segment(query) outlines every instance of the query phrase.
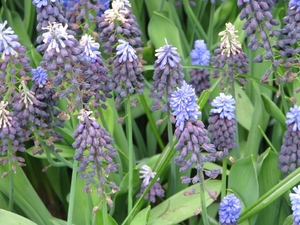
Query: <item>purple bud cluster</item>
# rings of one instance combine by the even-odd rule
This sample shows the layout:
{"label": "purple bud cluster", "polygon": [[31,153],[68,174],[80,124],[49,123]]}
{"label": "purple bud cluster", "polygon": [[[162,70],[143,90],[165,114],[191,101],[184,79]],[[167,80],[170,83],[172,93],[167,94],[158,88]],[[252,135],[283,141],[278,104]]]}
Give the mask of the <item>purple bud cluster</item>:
{"label": "purple bud cluster", "polygon": [[279,155],[279,161],[278,168],[282,170],[285,173],[291,172],[293,171],[300,166],[300,114],[300,110],[299,106],[295,105],[294,107],[290,108],[290,110],[287,114],[287,119],[286,123],[287,125],[287,129],[284,134],[284,139]]}
{"label": "purple bud cluster", "polygon": [[[247,58],[247,55],[244,53],[242,48],[237,48],[238,52],[236,54],[232,54],[228,55],[222,53],[223,49],[219,47],[213,52],[217,55],[212,57],[212,64],[214,68],[218,68],[221,69],[222,74],[221,74],[223,78],[228,78],[230,83],[232,83],[235,79],[238,74],[240,75],[249,72],[249,62]],[[216,70],[212,72],[214,77],[218,77],[220,73],[220,70]],[[238,80],[241,84],[245,84],[246,80],[247,79],[239,78]]]}
{"label": "purple bud cluster", "polygon": [[[131,9],[131,5],[125,1],[112,1],[112,9],[105,11],[101,16],[97,22],[100,35],[100,40],[103,44],[104,53],[111,55],[116,52],[116,47],[118,44],[118,40],[121,38],[129,43],[132,48],[139,52],[141,51],[142,41],[141,36],[142,34],[138,24],[136,18],[133,14]],[[109,63],[112,63],[113,59],[111,56],[108,60]]]}
{"label": "purple bud cluster", "polygon": [[64,13],[59,3],[59,0],[32,0],[32,4],[36,6],[38,24],[36,28],[39,33],[43,28],[48,26],[50,22],[51,23],[56,22],[64,24],[68,23],[64,16]]}
{"label": "purple bud cluster", "polygon": [[[272,0],[265,1],[261,0],[249,0],[245,6],[244,6],[244,2],[238,1],[238,5],[244,7],[241,12],[240,17],[241,20],[247,19],[242,28],[244,30],[246,30],[246,36],[251,38],[250,39],[248,46],[250,49],[255,50],[259,47],[266,49],[265,59],[269,60],[274,57],[272,47],[270,43],[269,34],[272,30],[274,26],[278,26],[279,22],[273,18],[271,11],[274,6],[274,1]],[[254,62],[262,62],[262,56],[260,55],[255,58]],[[257,40],[257,36],[260,36],[261,40]]]}
{"label": "purple bud cluster", "polygon": [[[164,112],[168,111],[169,107],[168,102],[169,104],[174,88],[177,86],[181,86],[183,81],[184,75],[182,71],[182,67],[180,63],[181,60],[176,50],[176,48],[171,45],[166,44],[162,47],[156,50],[156,54],[155,55],[157,58],[154,65],[154,69],[153,82],[150,88],[150,92],[149,97],[154,99],[154,104],[151,108],[151,110],[156,110],[160,109]],[[166,96],[166,104],[161,103],[164,96]]]}
{"label": "purple bud cluster", "polygon": [[[210,73],[208,69],[204,69],[200,68],[201,69],[192,69],[189,71],[190,75],[190,79],[189,84],[191,84],[195,89],[196,95],[199,97],[202,91],[210,88],[210,84],[209,77]],[[190,57],[192,61],[192,65],[196,65],[207,66],[210,64],[210,52],[207,48],[206,43],[202,40],[196,40],[194,45],[194,49],[190,52]]]}
{"label": "purple bud cluster", "polygon": [[[180,155],[175,157],[175,163],[181,167],[180,172],[186,171],[193,166],[198,170],[203,167],[203,163],[208,162],[212,162],[216,160],[217,154],[216,150],[214,145],[210,143],[210,139],[207,137],[208,133],[204,126],[202,121],[195,120],[193,121],[187,121],[183,130],[177,127],[174,134],[178,142],[173,149],[179,151]],[[198,173],[195,177],[191,178],[185,176],[181,178],[183,183],[191,183],[189,182],[198,183],[199,179]],[[201,154],[202,149],[209,153],[208,155]]]}
{"label": "purple bud cluster", "polygon": [[109,87],[117,93],[116,97],[115,102],[117,108],[121,106],[121,103],[124,98],[135,93],[142,94],[144,90],[144,78],[141,73],[141,71],[139,67],[139,63],[138,58],[135,53],[136,52],[131,45],[127,42],[123,40],[119,40],[119,44],[116,48],[116,55],[113,64],[114,67],[112,75],[112,81]]}
{"label": "purple bud cluster", "polygon": [[77,153],[75,154],[74,159],[79,161],[80,163],[78,170],[81,174],[80,173],[80,178],[86,178],[86,186],[84,190],[89,193],[91,192],[91,188],[89,186],[92,182],[96,180],[96,182],[99,186],[96,188],[103,188],[103,186],[110,186],[107,179],[110,173],[117,171],[118,165],[114,163],[113,158],[117,157],[117,152],[112,145],[113,140],[110,136],[109,132],[102,128],[99,123],[95,121],[95,118],[90,116],[91,112],[89,111],[81,110],[78,117],[80,121],[74,133],[75,141],[72,146],[77,149]]}
{"label": "purple bud cluster", "polygon": [[221,95],[215,98],[211,104],[214,108],[210,110],[210,116],[208,120],[209,123],[208,130],[210,133],[210,137],[217,149],[223,151],[224,156],[228,155],[228,150],[232,149],[236,147],[235,139],[236,131],[236,121],[234,111],[235,113],[235,101],[231,95],[227,96],[223,93],[219,94]]}

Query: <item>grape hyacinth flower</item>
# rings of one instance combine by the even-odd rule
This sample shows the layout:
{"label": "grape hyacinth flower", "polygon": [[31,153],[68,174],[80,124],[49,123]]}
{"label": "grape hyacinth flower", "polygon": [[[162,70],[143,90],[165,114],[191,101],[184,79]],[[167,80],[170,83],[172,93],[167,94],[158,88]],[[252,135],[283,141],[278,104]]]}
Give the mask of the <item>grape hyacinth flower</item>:
{"label": "grape hyacinth flower", "polygon": [[[278,26],[279,22],[273,18],[271,11],[274,7],[275,1],[271,0],[264,1],[260,0],[254,0],[244,1],[238,0],[238,6],[240,7],[244,6],[242,10],[240,15],[240,19],[243,20],[247,18],[246,22],[244,23],[242,29],[246,31],[246,37],[249,37],[250,39],[248,47],[255,51],[258,47],[262,47],[266,50],[265,59],[269,60],[273,60],[274,56],[272,48],[269,37],[270,32],[273,30],[273,26]],[[254,62],[262,62],[263,58],[261,53],[254,59]],[[260,35],[261,40],[256,39]]]}
{"label": "grape hyacinth flower", "polygon": [[[207,135],[208,133],[204,126],[202,121],[197,120],[201,113],[197,111],[199,107],[196,103],[196,99],[194,89],[183,80],[183,85],[181,89],[179,89],[173,93],[170,102],[170,106],[174,111],[173,115],[175,116],[176,122],[176,129],[174,134],[178,142],[175,146],[174,149],[180,152],[180,155],[175,157],[175,163],[181,166],[180,171],[181,172],[187,171],[193,164],[197,171],[201,170],[204,162],[211,162],[215,161],[216,157],[216,151],[214,145],[210,144],[210,140]],[[181,177],[183,183],[189,183],[191,182],[196,183],[200,180],[198,172],[193,178],[185,176]],[[207,155],[201,154],[202,149],[206,150],[209,154]]]}
{"label": "grape hyacinth flower", "polygon": [[[142,195],[145,191],[150,183],[154,178],[156,174],[156,172],[153,172],[151,168],[149,166],[145,165],[144,164],[139,172],[139,173],[143,174],[139,177],[142,178],[144,178],[143,179],[140,192],[136,197],[138,198],[142,196]],[[146,194],[144,198],[146,200],[151,199],[149,200],[153,203],[155,203],[156,200],[155,197],[164,197],[164,191],[161,186],[159,182],[159,177],[158,179],[150,189],[149,193]]]}
{"label": "grape hyacinth flower", "polygon": [[[230,23],[226,23],[226,29],[218,34],[221,36],[221,42],[218,48],[213,52],[217,55],[212,58],[212,63],[213,67],[222,69],[222,77],[228,77],[230,83],[233,83],[236,75],[246,73],[249,71],[248,64],[248,60],[246,55],[243,51],[240,43],[237,39],[236,31],[234,26]],[[217,77],[220,72],[219,70],[215,70],[212,74]],[[238,81],[243,84],[247,81],[243,78],[239,78]]]}
{"label": "grape hyacinth flower", "polygon": [[0,101],[0,153],[2,157],[0,157],[0,164],[6,165],[10,160],[12,167],[8,169],[11,169],[16,173],[16,165],[25,166],[24,162],[25,162],[24,158],[20,157],[21,156],[16,156],[17,151],[23,152],[26,150],[24,146],[25,136],[21,128],[17,117],[15,116],[9,111],[8,102]]}
{"label": "grape hyacinth flower", "polygon": [[46,71],[39,66],[39,67],[35,68],[37,69],[32,69],[32,72],[31,73],[33,74],[32,81],[34,81],[36,85],[37,84],[39,87],[43,87],[46,84],[48,75],[47,75]]}
{"label": "grape hyacinth flower", "polygon": [[296,105],[295,106],[290,108],[290,110],[287,114],[286,116],[287,118],[286,122],[287,126],[287,129],[284,134],[284,139],[279,155],[279,161],[278,168],[282,170],[282,172],[286,173],[294,171],[294,170],[300,166],[300,154],[298,150],[299,148],[300,150],[300,141],[299,143],[300,135],[300,107]]}
{"label": "grape hyacinth flower", "polygon": [[136,56],[136,52],[130,44],[124,40],[119,40],[119,44],[116,48],[116,55],[113,64],[114,68],[112,76],[112,83],[108,86],[113,90],[115,90],[117,94],[115,102],[117,108],[121,106],[121,103],[126,97],[135,93],[142,94],[144,90],[144,78],[141,73],[139,66],[138,57]]}
{"label": "grape hyacinth flower", "polygon": [[[196,94],[199,97],[202,91],[210,88],[209,76],[210,74],[209,70],[200,68],[201,69],[199,69],[194,68],[189,71],[190,75],[190,79],[189,83],[195,88]],[[190,57],[192,61],[192,65],[209,66],[210,62],[210,51],[208,50],[204,40],[196,40],[194,45],[194,49],[190,52]]]}
{"label": "grape hyacinth flower", "polygon": [[118,154],[114,147],[112,146],[113,140],[110,136],[109,132],[104,129],[100,125],[91,114],[93,113],[84,109],[81,109],[78,116],[79,121],[80,121],[74,133],[75,142],[71,145],[78,150],[73,159],[80,161],[80,164],[77,171],[81,173],[78,177],[86,179],[86,185],[83,190],[88,193],[91,193],[92,191],[90,184],[96,182],[96,187],[99,193],[104,192],[108,194],[112,192],[113,193],[119,190],[115,183],[108,181],[109,174],[117,171],[118,165],[114,163],[113,158],[115,158]]}
{"label": "grape hyacinth flower", "polygon": [[177,128],[178,126],[181,131],[184,129],[185,123],[186,121],[191,120],[197,120],[200,115],[201,117],[201,112],[198,111],[199,107],[196,103],[197,99],[195,96],[195,92],[194,88],[193,88],[184,81],[183,80],[183,84],[181,88],[177,88],[177,91],[173,91],[170,102],[170,107],[173,112],[172,115],[176,117],[176,126]]}
{"label": "grape hyacinth flower", "polygon": [[[153,82],[150,88],[150,92],[149,97],[154,99],[154,104],[151,108],[152,111],[160,109],[164,112],[167,112],[169,108],[169,104],[173,90],[177,85],[181,86],[183,81],[184,75],[182,71],[182,67],[180,63],[181,60],[177,52],[177,48],[173,47],[174,46],[167,44],[154,51],[157,53],[155,55],[157,58],[154,65],[154,69]],[[163,104],[162,100],[165,95],[167,104]]]}
{"label": "grape hyacinth flower", "polygon": [[292,207],[291,206],[293,213],[293,220],[295,225],[300,223],[300,185],[297,186],[299,187],[293,187],[293,191],[296,193],[291,193],[289,194]]}
{"label": "grape hyacinth flower", "polygon": [[[36,28],[39,33],[42,29],[42,28],[47,26],[49,22],[50,23],[54,23],[53,22],[65,24],[67,23],[67,21],[64,16],[64,12],[63,12],[59,2],[59,0],[33,0],[32,3],[36,7],[37,15],[37,19],[38,23]],[[40,43],[42,42],[40,35],[37,39],[37,42]]]}
{"label": "grape hyacinth flower", "polygon": [[[130,44],[137,53],[141,51],[142,44],[142,40],[141,38],[142,32],[141,32],[135,16],[133,15],[130,2],[127,0],[113,0],[111,6],[112,8],[105,11],[101,16],[97,22],[98,26],[98,31],[100,35],[99,38],[105,53],[111,55],[116,52],[116,47],[118,44],[118,40],[122,39]],[[113,62],[113,57],[107,59],[108,64]]]}
{"label": "grape hyacinth flower", "polygon": [[236,131],[236,127],[235,108],[234,104],[236,103],[231,95],[226,96],[224,93],[220,93],[220,95],[215,98],[211,104],[214,108],[210,110],[210,116],[208,120],[209,123],[208,130],[210,133],[210,137],[212,141],[215,145],[217,149],[223,151],[224,156],[228,155],[228,151],[236,147],[235,139]]}
{"label": "grape hyacinth flower", "polygon": [[90,62],[85,68],[84,73],[83,71],[84,77],[85,82],[88,86],[87,90],[82,88],[84,102],[87,102],[92,97],[92,105],[97,108],[100,104],[105,110],[106,106],[104,103],[107,98],[111,98],[113,96],[109,93],[113,90],[110,88],[111,78],[108,74],[108,70],[104,64],[102,60],[101,53],[97,50],[99,50],[100,44],[94,41],[94,39],[89,35],[86,34],[81,37],[80,44],[84,50],[81,55],[86,61]]}
{"label": "grape hyacinth flower", "polygon": [[240,216],[242,206],[240,200],[233,194],[229,194],[231,195],[228,195],[221,201],[219,211],[219,216],[220,224],[223,225],[237,225],[238,223],[238,219]]}
{"label": "grape hyacinth flower", "polygon": [[14,34],[14,32],[11,27],[5,28],[7,21],[2,22],[4,23],[0,23],[0,83],[2,86],[0,89],[0,101],[3,100],[3,96],[6,95],[6,99],[8,99],[9,103],[12,103],[13,99],[8,97],[13,95],[15,89],[18,82],[19,76],[25,76],[27,72],[31,71],[30,60],[25,56],[26,48],[19,43],[18,36]]}

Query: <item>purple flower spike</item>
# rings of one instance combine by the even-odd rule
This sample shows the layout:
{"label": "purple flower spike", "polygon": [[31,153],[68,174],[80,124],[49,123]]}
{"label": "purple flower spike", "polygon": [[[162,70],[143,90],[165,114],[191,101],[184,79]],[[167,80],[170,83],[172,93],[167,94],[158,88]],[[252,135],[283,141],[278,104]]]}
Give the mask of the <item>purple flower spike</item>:
{"label": "purple flower spike", "polygon": [[293,124],[293,131],[295,131],[296,133],[297,130],[300,131],[300,107],[296,105],[294,107],[290,108],[290,110],[287,114],[286,116],[287,118],[286,124],[289,125],[289,124]]}
{"label": "purple flower spike", "polygon": [[220,224],[223,225],[237,225],[238,219],[240,216],[240,214],[242,206],[240,201],[234,194],[230,194],[224,198],[220,204],[219,212]]}
{"label": "purple flower spike", "polygon": [[117,52],[116,54],[120,57],[119,59],[119,63],[126,62],[126,61],[133,62],[133,60],[137,60],[139,58],[136,55],[136,51],[133,49],[129,43],[123,40],[119,40],[119,44],[120,43],[116,48]]}
{"label": "purple flower spike", "polygon": [[35,68],[37,69],[32,69],[31,74],[32,72],[33,76],[32,81],[34,81],[39,87],[43,87],[44,84],[45,86],[47,79],[48,76],[45,70],[39,66],[39,67]]}
{"label": "purple flower spike", "polygon": [[170,103],[170,108],[174,111],[173,114],[176,118],[176,126],[180,128],[181,132],[184,128],[185,122],[187,120],[194,120],[198,119],[199,116],[201,116],[201,112],[198,111],[199,107],[196,103],[197,99],[196,95],[195,97],[195,92],[191,85],[188,85],[184,80],[181,89],[177,88],[177,91],[174,91],[171,98]]}
{"label": "purple flower spike", "polygon": [[192,65],[197,65],[208,66],[210,63],[210,52],[207,48],[206,44],[205,44],[204,40],[196,40],[194,46],[195,49],[192,50],[190,54],[191,59],[192,61]]}
{"label": "purple flower spike", "polygon": [[293,214],[293,218],[294,224],[299,224],[300,222],[300,185],[297,186],[299,187],[294,187],[293,190],[296,193],[291,193],[289,194],[292,207]]}
{"label": "purple flower spike", "polygon": [[290,0],[289,4],[289,8],[295,7],[297,12],[299,12],[300,10],[300,1],[298,0]]}
{"label": "purple flower spike", "polygon": [[18,41],[18,36],[14,34],[14,32],[11,27],[7,27],[9,28],[5,29],[6,24],[7,26],[7,21],[4,21],[4,23],[0,24],[0,53],[2,53],[2,59],[6,58],[5,57],[5,55],[9,55],[18,56],[17,50],[16,52],[15,49],[21,46],[19,42]]}
{"label": "purple flower spike", "polygon": [[223,93],[220,93],[220,96],[216,97],[211,104],[211,105],[215,107],[215,109],[211,109],[211,114],[220,114],[220,118],[225,119],[223,118],[227,118],[229,120],[235,118],[234,111],[235,113],[235,108],[234,104],[236,103],[232,96],[231,95],[227,96]]}

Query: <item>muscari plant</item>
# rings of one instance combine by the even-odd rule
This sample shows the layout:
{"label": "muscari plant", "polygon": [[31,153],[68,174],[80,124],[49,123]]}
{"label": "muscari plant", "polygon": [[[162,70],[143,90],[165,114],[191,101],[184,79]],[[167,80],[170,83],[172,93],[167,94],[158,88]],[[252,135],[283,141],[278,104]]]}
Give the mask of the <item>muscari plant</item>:
{"label": "muscari plant", "polygon": [[112,0],[11,0],[2,2],[0,9],[0,116],[0,219],[3,224],[68,224],[90,225],[95,224],[151,224],[219,224],[223,225],[236,224],[300,224],[299,186],[300,146],[299,142],[300,116],[299,41],[300,1],[220,0],[213,1],[163,0],[156,1]]}

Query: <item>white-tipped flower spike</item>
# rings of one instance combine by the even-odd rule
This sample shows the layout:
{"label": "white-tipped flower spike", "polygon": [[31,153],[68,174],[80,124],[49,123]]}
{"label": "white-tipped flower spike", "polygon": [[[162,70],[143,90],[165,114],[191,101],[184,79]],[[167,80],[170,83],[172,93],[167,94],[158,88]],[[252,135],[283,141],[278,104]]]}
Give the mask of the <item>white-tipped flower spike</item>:
{"label": "white-tipped flower spike", "polygon": [[14,34],[14,32],[11,27],[8,27],[6,30],[5,27],[7,25],[7,21],[5,21],[1,24],[0,22],[0,55],[2,52],[2,59],[6,58],[5,57],[5,55],[9,55],[18,56],[18,54],[14,49],[21,46],[19,42],[18,41],[18,36]]}
{"label": "white-tipped flower spike", "polygon": [[116,54],[120,57],[119,59],[119,63],[126,62],[126,61],[133,62],[133,60],[137,60],[139,58],[136,56],[136,52],[129,43],[123,40],[119,40],[119,44],[120,43],[116,48],[117,52]]}
{"label": "white-tipped flower spike", "polygon": [[287,125],[292,124],[293,124],[293,131],[298,131],[296,130],[300,131],[300,107],[296,105],[293,107],[289,109],[291,110],[287,113],[286,117],[287,117],[286,123]]}
{"label": "white-tipped flower spike", "polygon": [[67,23],[64,27],[61,23],[57,23],[53,22],[54,23],[49,23],[49,26],[45,28],[41,28],[44,30],[48,30],[48,32],[43,33],[43,42],[46,43],[50,42],[48,47],[46,50],[47,52],[51,50],[51,49],[55,49],[57,53],[61,51],[59,50],[66,47],[66,45],[64,42],[68,40],[70,38],[74,38],[74,36],[73,35],[69,35],[66,31],[68,26]]}
{"label": "white-tipped flower spike", "polygon": [[4,101],[1,101],[0,104],[0,128],[12,127],[11,126],[10,119],[11,121],[11,119],[9,111],[5,109],[8,104],[8,102],[4,103]]}
{"label": "white-tipped flower spike", "polygon": [[112,2],[112,8],[105,11],[104,13],[106,17],[105,16],[105,21],[109,21],[107,22],[112,23],[116,20],[117,20],[122,23],[124,23],[128,20],[125,17],[126,15],[129,11],[127,7],[125,7],[126,5],[123,1],[119,0]]}
{"label": "white-tipped flower spike", "polygon": [[224,50],[222,50],[222,54],[226,54],[228,58],[231,54],[234,55],[241,52],[240,51],[241,45],[237,39],[239,37],[235,34],[237,31],[234,26],[230,23],[226,23],[226,29],[218,34],[223,37],[221,37],[221,41],[220,48]]}
{"label": "white-tipped flower spike", "polygon": [[84,35],[83,35],[79,43],[80,43],[80,45],[84,47],[84,52],[82,53],[83,57],[92,62],[95,62],[96,58],[102,54],[97,50],[100,48],[100,44],[96,42],[95,41],[91,35],[86,34]]}
{"label": "white-tipped flower spike", "polygon": [[210,110],[211,114],[220,114],[220,118],[225,119],[223,118],[227,118],[229,120],[235,118],[235,113],[234,115],[235,109],[235,108],[234,104],[236,103],[234,99],[231,95],[228,95],[228,96],[223,93],[219,93],[221,94],[215,98],[211,104],[211,105],[215,107],[215,108]]}

